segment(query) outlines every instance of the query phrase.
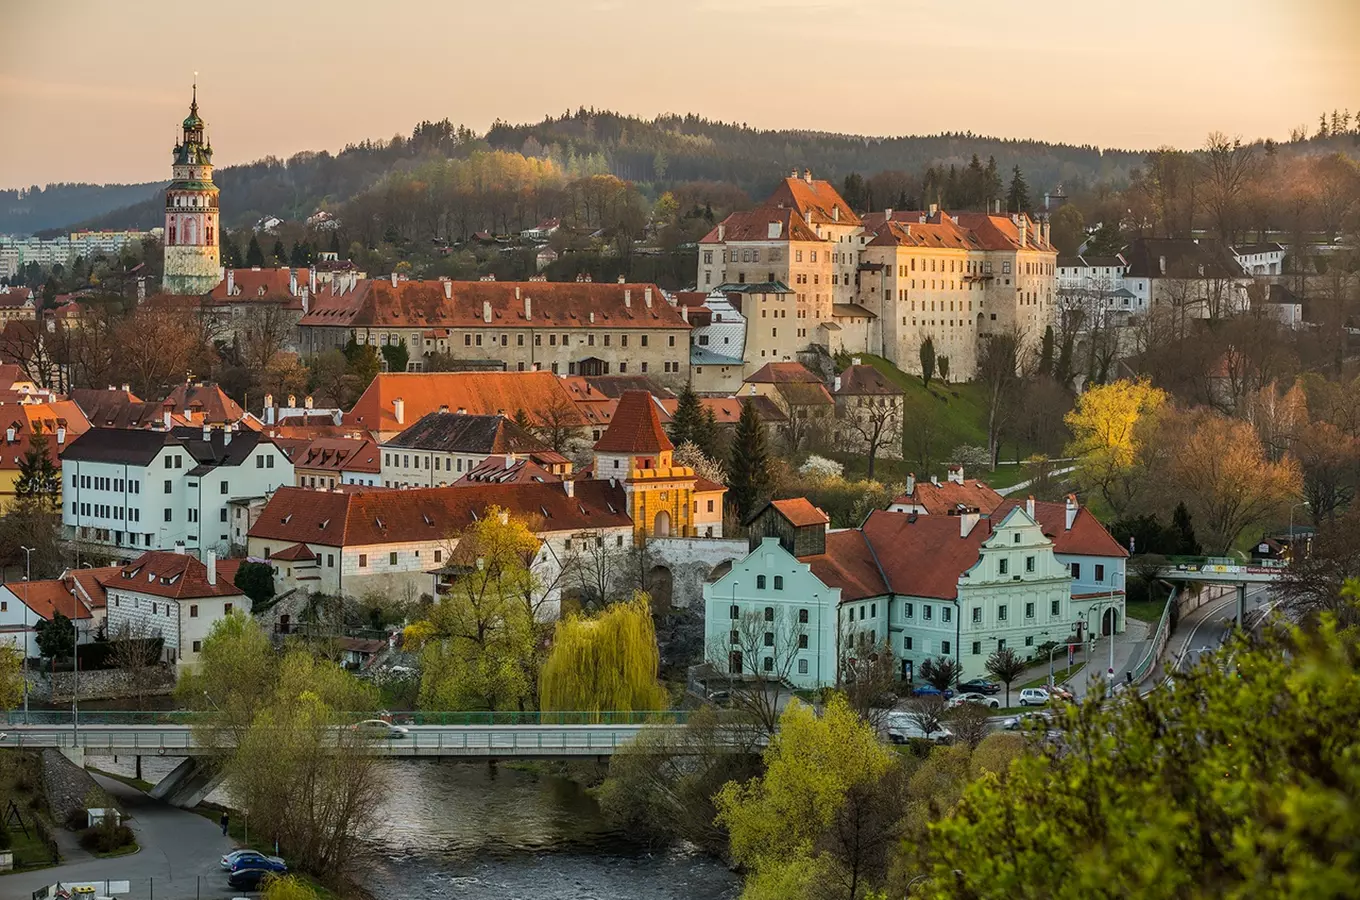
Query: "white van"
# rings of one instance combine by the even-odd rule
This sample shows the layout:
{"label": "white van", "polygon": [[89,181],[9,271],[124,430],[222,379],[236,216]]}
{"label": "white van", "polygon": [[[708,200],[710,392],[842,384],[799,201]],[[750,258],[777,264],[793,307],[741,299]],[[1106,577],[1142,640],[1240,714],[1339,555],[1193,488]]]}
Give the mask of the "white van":
{"label": "white van", "polygon": [[889,742],[901,744],[911,740],[925,740],[937,743],[947,743],[953,739],[953,733],[942,724],[929,734],[925,733],[914,719],[909,714],[899,711],[895,711],[888,714],[885,721]]}

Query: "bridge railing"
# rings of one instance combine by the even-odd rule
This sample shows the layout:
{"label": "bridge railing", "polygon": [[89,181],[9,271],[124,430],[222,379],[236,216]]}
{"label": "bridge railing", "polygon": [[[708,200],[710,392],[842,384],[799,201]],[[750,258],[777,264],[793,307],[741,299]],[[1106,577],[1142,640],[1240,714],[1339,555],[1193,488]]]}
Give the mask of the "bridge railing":
{"label": "bridge railing", "polygon": [[1140,684],[1156,664],[1169,637],[1173,606],[1178,603],[1181,588],[1178,584],[1173,590],[1167,602],[1146,654],[1133,669],[1131,675],[1134,684]]}
{"label": "bridge railing", "polygon": [[[495,726],[525,726],[686,724],[690,710],[662,710],[656,711],[411,711],[355,712],[346,714],[344,718],[350,722],[379,718],[403,725],[453,726],[460,725]],[[202,712],[187,710],[147,711],[81,710],[79,714],[80,725],[192,725],[204,718]],[[30,710],[26,719],[22,710],[12,710],[0,720],[10,724],[71,726],[72,714],[69,710]]]}

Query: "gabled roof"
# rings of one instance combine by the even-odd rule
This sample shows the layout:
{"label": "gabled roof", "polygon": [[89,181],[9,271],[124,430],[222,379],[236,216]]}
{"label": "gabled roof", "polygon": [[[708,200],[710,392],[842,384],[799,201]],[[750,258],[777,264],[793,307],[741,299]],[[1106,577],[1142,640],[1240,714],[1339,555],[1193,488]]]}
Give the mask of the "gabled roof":
{"label": "gabled roof", "polygon": [[979,250],[982,246],[974,233],[955,224],[952,219],[945,217],[943,221],[932,223],[920,223],[904,222],[893,219],[880,225],[866,247],[912,247],[938,249]]}
{"label": "gabled roof", "polygon": [[594,448],[597,452],[625,454],[654,453],[673,450],[674,446],[662,428],[655,401],[649,392],[630,390],[624,392],[620,398],[609,426]]}
{"label": "gabled roof", "polygon": [[795,527],[816,526],[824,526],[829,524],[830,520],[826,513],[805,498],[800,497],[780,500],[774,500],[767,504],[777,511]]}
{"label": "gabled roof", "polygon": [[[1054,542],[1054,552],[1062,554],[1123,558],[1129,555],[1126,549],[1118,543],[1099,520],[1085,506],[1079,506],[1071,529],[1066,529],[1066,503],[1036,500],[1034,517],[1046,537]],[[1024,505],[1020,500],[1006,499],[992,511],[992,518],[999,522],[1013,509]]]}
{"label": "gabled roof", "polygon": [[296,543],[271,554],[270,559],[288,561],[311,561],[317,558],[315,553],[304,543]]}
{"label": "gabled roof", "polygon": [[747,242],[824,242],[829,239],[819,237],[813,227],[809,226],[801,214],[795,209],[767,206],[749,210],[733,212],[701,239],[700,243]]}
{"label": "gabled roof", "polygon": [[[76,388],[71,391],[70,397],[82,410],[93,426],[109,428],[144,429],[164,427],[165,408],[160,403],[143,401],[130,392],[113,389]],[[172,424],[184,424],[186,420],[172,412]]]}
{"label": "gabled roof", "polygon": [[[46,439],[49,457],[59,469],[61,464],[61,455],[79,435],[88,430],[89,423],[77,405],[68,399],[34,403],[0,401],[0,470],[17,470],[32,444],[33,439],[40,428]],[[15,440],[8,441],[8,430],[12,426],[15,430]],[[58,443],[58,429],[64,429],[64,443]]]}
{"label": "gabled roof", "polygon": [[[288,308],[302,310],[301,289],[309,286],[310,272],[308,268],[273,267],[269,268],[255,267],[230,269],[232,293],[228,295],[228,280],[226,275],[208,295],[208,300],[216,305],[255,303],[282,303]],[[294,274],[296,279],[297,293],[290,291]]]}
{"label": "gabled roof", "polygon": [[547,449],[544,444],[504,415],[476,415],[445,412],[430,412],[393,438],[383,442],[382,446],[400,448],[483,454],[526,453]]}
{"label": "gabled roof", "polygon": [[182,415],[189,423],[219,425],[235,423],[243,418],[244,412],[238,404],[224,393],[218,385],[209,383],[179,384],[161,404],[162,408],[169,408],[173,413]]}
{"label": "gabled roof", "polygon": [[766,364],[743,380],[747,384],[766,383],[770,384],[793,383],[819,384],[822,380],[800,363],[794,362],[772,362]]}
{"label": "gabled roof", "polygon": [[794,382],[782,382],[775,385],[775,390],[784,401],[791,407],[820,406],[828,406],[835,404],[825,386],[820,383],[811,384]]}
{"label": "gabled roof", "polygon": [[349,471],[375,473],[380,472],[380,456],[377,444],[369,438],[337,437],[320,437],[315,439],[299,438],[275,438],[274,442],[289,458],[295,468],[313,469],[338,473]]}
{"label": "gabled roof", "polygon": [[92,609],[104,609],[107,605],[107,597],[106,582],[116,576],[122,568],[118,566],[95,568],[83,568],[68,570],[63,579],[75,587],[83,602]]}
{"label": "gabled roof", "polygon": [[833,394],[850,396],[863,395],[902,395],[903,391],[870,365],[859,364],[849,366],[839,375],[840,387],[833,390]]}
{"label": "gabled roof", "polygon": [[113,591],[125,591],[158,596],[178,600],[189,600],[202,598],[243,596],[241,591],[219,573],[215,584],[208,584],[206,566],[196,558],[182,553],[162,551],[149,551],[121,569],[117,575],[105,581],[106,589]]}
{"label": "gabled roof", "polygon": [[561,477],[550,472],[531,459],[516,459],[509,457],[494,456],[486,459],[454,482],[454,486],[481,484],[557,483],[562,481]]}
{"label": "gabled roof", "polygon": [[28,582],[12,582],[4,586],[38,617],[45,621],[51,621],[58,612],[70,619],[92,619],[92,613],[84,604],[72,596],[70,585],[64,579],[47,579]]}
{"label": "gabled roof", "polygon": [[985,516],[991,514],[1004,502],[1004,498],[984,482],[976,479],[964,479],[962,483],[950,481],[934,482],[927,480],[917,480],[912,491],[894,499],[893,504],[914,505],[923,507],[928,515],[945,516],[957,513],[960,508],[975,509]]}
{"label": "gabled roof", "polygon": [[337,493],[282,486],[270,499],[249,533],[250,538],[332,546],[358,546],[441,540],[455,535],[483,517],[491,506],[505,509],[513,516],[531,521],[536,533],[631,526],[622,484],[584,480],[574,483],[574,497],[569,497],[561,484],[485,484],[400,490],[364,489]]}
{"label": "gabled roof", "polygon": [[856,529],[829,533],[826,537],[826,553],[802,557],[800,561],[809,564],[812,573],[827,586],[840,589],[842,602],[864,599],[885,595],[889,590],[873,552],[863,533]]}
{"label": "gabled roof", "polygon": [[[521,409],[534,425],[546,425],[545,416],[560,416],[565,423],[584,424],[570,394],[557,376],[549,372],[451,372],[447,373],[379,373],[344,418],[344,425],[379,432],[398,432],[428,413],[444,409],[448,411],[463,409],[470,415],[501,414],[513,417]],[[395,418],[394,401],[403,399],[405,422],[400,424]]]}
{"label": "gabled roof", "polygon": [[953,215],[959,225],[972,231],[982,249],[1007,251],[1023,249],[1056,252],[1052,245],[1043,242],[1039,224],[1023,213],[1018,215],[1026,224],[1025,242],[1022,249],[1018,224],[1007,215],[996,215],[984,213],[964,212]]}
{"label": "gabled roof", "polygon": [[791,206],[803,215],[811,211],[813,224],[860,225],[861,221],[830,182],[811,178],[810,173],[799,179],[796,174],[780,181],[766,202],[767,206]]}
{"label": "gabled roof", "polygon": [[884,572],[889,588],[896,594],[943,599],[955,599],[959,577],[978,562],[981,545],[991,533],[991,522],[984,518],[979,520],[966,537],[962,536],[958,517],[908,514],[875,510],[864,523],[863,532]]}
{"label": "gabled roof", "polygon": [[[1135,278],[1167,278],[1184,280],[1201,278],[1218,279],[1238,279],[1248,277],[1228,246],[1215,239],[1191,239],[1145,238],[1136,240],[1122,254],[1129,262],[1127,276]],[[1165,271],[1161,264],[1165,259]]]}
{"label": "gabled roof", "polygon": [[170,432],[132,429],[95,427],[90,429],[70,443],[62,455],[63,459],[90,462],[110,462],[141,466],[149,464],[163,448],[179,444]]}

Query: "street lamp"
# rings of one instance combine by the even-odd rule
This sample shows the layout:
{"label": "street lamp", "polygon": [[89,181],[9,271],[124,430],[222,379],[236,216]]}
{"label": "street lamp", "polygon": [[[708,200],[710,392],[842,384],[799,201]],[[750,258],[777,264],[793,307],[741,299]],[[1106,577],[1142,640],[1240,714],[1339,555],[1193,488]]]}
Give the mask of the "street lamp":
{"label": "street lamp", "polygon": [[35,548],[20,546],[26,555],[25,571],[24,620],[24,626],[23,639],[24,643],[23,662],[23,707],[25,724],[29,724],[29,694],[27,672],[28,674],[29,642],[30,638],[28,627],[29,601],[29,586],[31,582],[31,553]]}
{"label": "street lamp", "polygon": [[78,622],[76,606],[77,600],[74,586],[71,593],[73,603],[71,620],[73,632],[73,648],[72,652],[73,672],[73,694],[72,698],[73,718],[73,751],[78,745],[78,694],[79,688],[78,671],[79,667],[78,656]]}
{"label": "street lamp", "polygon": [[1292,505],[1289,512],[1289,560],[1291,564],[1294,562],[1294,549],[1295,545],[1294,522],[1294,510],[1302,506],[1310,506],[1310,502],[1306,499]]}

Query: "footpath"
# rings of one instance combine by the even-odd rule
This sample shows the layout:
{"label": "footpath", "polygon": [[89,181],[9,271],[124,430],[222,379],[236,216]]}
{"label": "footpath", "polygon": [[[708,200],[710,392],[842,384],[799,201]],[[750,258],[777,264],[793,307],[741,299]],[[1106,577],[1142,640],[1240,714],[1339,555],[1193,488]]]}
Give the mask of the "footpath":
{"label": "footpath", "polygon": [[236,847],[232,840],[223,836],[217,824],[198,814],[164,804],[119,781],[92,772],[95,781],[123,806],[141,849],[135,854],[107,859],[92,858],[88,853],[52,868],[0,876],[0,898],[28,898],[36,890],[56,883],[128,881],[128,893],[118,893],[118,900],[197,900],[238,897],[242,893],[229,888],[220,866],[220,857]]}

